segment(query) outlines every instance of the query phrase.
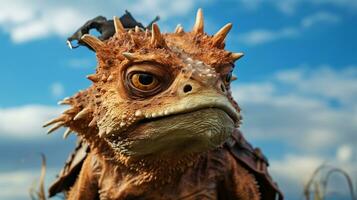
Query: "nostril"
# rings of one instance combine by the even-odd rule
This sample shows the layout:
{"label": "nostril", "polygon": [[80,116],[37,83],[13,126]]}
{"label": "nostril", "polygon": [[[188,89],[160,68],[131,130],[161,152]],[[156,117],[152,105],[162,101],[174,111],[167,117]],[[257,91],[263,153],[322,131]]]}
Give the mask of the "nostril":
{"label": "nostril", "polygon": [[192,86],[188,84],[186,85],[185,85],[183,89],[184,93],[188,93],[188,92],[192,91]]}
{"label": "nostril", "polygon": [[225,87],[222,83],[220,86],[221,87],[221,91],[224,92],[226,91]]}

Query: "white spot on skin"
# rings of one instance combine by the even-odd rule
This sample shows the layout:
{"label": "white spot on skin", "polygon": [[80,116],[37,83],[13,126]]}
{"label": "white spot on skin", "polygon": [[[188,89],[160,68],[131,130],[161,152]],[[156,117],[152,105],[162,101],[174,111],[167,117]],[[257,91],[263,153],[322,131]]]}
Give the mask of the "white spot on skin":
{"label": "white spot on skin", "polygon": [[120,125],[120,127],[123,127],[127,124],[125,122],[121,122]]}
{"label": "white spot on skin", "polygon": [[141,110],[137,110],[135,113],[135,116],[138,117],[142,115],[142,114]]}

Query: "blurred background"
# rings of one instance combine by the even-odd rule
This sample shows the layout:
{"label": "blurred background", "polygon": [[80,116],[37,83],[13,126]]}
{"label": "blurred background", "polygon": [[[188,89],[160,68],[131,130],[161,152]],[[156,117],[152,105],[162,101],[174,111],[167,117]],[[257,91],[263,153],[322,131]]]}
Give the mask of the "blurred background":
{"label": "blurred background", "polygon": [[[195,0],[166,1],[162,0],[104,1],[88,1],[0,0],[0,185],[0,199],[9,200],[29,199],[28,191],[35,180],[39,178],[41,162],[40,153],[45,153],[48,162],[47,168],[46,185],[54,180],[75,144],[75,136],[71,135],[66,141],[62,139],[63,129],[49,136],[41,126],[44,122],[60,113],[65,107],[57,105],[57,101],[89,86],[91,82],[84,77],[94,72],[96,64],[95,54],[83,47],[71,51],[65,44],[66,39],[88,20],[100,15],[111,19],[113,15],[121,16],[127,8],[136,19],[146,25],[158,14],[161,18],[159,24],[163,32],[172,32],[179,22],[187,31],[192,28],[197,8],[202,7],[205,15],[205,31],[211,35],[228,22],[233,22],[233,28],[227,40],[227,49],[236,52],[244,51],[245,57],[236,63],[234,73],[239,79],[233,83],[232,93],[242,108],[244,118],[242,129],[247,139],[255,146],[260,147],[269,159],[271,173],[289,200],[302,199],[304,185],[317,167],[324,163],[339,167],[348,172],[355,184],[357,176],[357,0]],[[335,174],[331,178],[327,193],[327,199],[350,199],[347,185],[342,176]]]}

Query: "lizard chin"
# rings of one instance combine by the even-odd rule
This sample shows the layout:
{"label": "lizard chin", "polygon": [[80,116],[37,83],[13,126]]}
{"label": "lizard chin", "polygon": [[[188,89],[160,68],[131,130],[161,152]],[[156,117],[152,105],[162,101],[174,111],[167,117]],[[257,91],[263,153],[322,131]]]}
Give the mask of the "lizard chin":
{"label": "lizard chin", "polygon": [[163,156],[184,155],[202,152],[214,149],[223,144],[233,131],[234,127],[234,122],[227,112],[218,108],[204,108],[190,112],[172,115],[152,120],[144,121],[129,132],[126,138],[130,138],[130,140],[121,140],[120,144],[112,145],[118,147],[120,152],[132,157]]}

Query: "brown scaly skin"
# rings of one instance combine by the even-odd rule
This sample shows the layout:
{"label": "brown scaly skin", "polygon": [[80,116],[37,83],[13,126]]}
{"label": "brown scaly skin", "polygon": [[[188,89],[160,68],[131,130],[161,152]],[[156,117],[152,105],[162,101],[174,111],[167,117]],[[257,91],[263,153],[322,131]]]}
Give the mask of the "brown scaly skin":
{"label": "brown scaly skin", "polygon": [[228,23],[212,37],[203,32],[203,12],[199,9],[194,27],[191,32],[184,32],[181,26],[172,33],[161,34],[157,25],[153,25],[152,32],[140,30],[124,30],[119,20],[115,18],[116,35],[103,42],[92,36],[86,34],[82,39],[96,51],[98,66],[95,74],[87,76],[94,85],[61,102],[71,106],[60,117],[46,124],[55,126],[48,131],[53,131],[62,126],[68,127],[67,136],[71,130],[89,144],[91,151],[84,162],[78,178],[68,194],[68,199],[192,199],[230,199],[255,200],[261,198],[255,179],[244,167],[240,165],[222,145],[240,123],[240,110],[237,104],[232,98],[230,90],[231,74],[235,61],[241,57],[242,53],[232,53],[224,50],[224,40],[232,25]]}

